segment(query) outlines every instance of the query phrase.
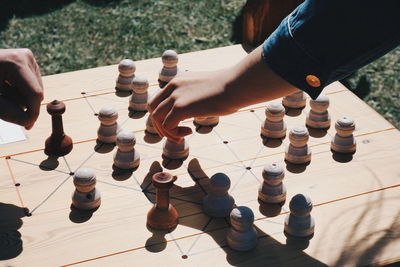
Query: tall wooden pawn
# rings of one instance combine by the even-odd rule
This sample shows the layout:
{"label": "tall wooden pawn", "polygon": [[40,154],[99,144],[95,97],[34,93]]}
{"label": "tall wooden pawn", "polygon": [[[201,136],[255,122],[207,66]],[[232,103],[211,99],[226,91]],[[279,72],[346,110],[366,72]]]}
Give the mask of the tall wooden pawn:
{"label": "tall wooden pawn", "polygon": [[154,135],[159,135],[157,129],[155,128],[151,119],[151,116],[148,116],[146,122],[146,132],[147,132]]}
{"label": "tall wooden pawn", "polygon": [[166,139],[166,140],[163,147],[163,156],[166,158],[174,160],[183,160],[187,158],[189,154],[189,147],[188,142],[186,142],[185,138],[181,138],[180,142],[176,143],[175,142],[170,140],[171,139]]}
{"label": "tall wooden pawn", "polygon": [[135,135],[131,132],[127,131],[121,131],[117,136],[116,145],[117,143],[118,148],[114,156],[114,166],[115,166],[121,169],[134,169],[138,167],[140,163],[140,156],[138,151],[134,147],[136,143]]}
{"label": "tall wooden pawn", "polygon": [[196,117],[195,116],[194,121],[197,125],[204,126],[208,126],[213,127],[217,125],[218,125],[219,121],[219,117],[217,116],[211,116],[209,117]]}
{"label": "tall wooden pawn", "polygon": [[217,173],[212,176],[210,180],[210,184],[209,191],[208,195],[205,196],[203,200],[203,211],[211,217],[217,217],[221,218],[229,216],[233,208],[235,202],[232,196],[227,193],[229,189],[231,184],[230,180],[228,176],[222,173]]}
{"label": "tall wooden pawn", "polygon": [[303,91],[299,90],[298,91],[294,93],[287,96],[283,97],[282,102],[283,105],[288,108],[293,108],[295,109],[304,108],[306,104],[306,97]]}
{"label": "tall wooden pawn", "polygon": [[353,120],[350,118],[345,116],[338,119],[335,124],[336,133],[331,143],[331,150],[338,153],[343,153],[348,154],[355,153],[356,149],[356,141],[353,135],[353,133],[355,129],[355,124]]}
{"label": "tall wooden pawn", "polygon": [[310,213],[313,207],[312,201],[309,197],[302,194],[296,194],[291,200],[289,205],[290,213],[286,216],[284,224],[284,232],[288,237],[303,238],[311,238],[314,233],[315,224],[314,220],[311,216]]}
{"label": "tall wooden pawn", "polygon": [[254,220],[254,215],[251,209],[244,206],[240,206],[233,209],[230,215],[231,228],[228,230],[227,237],[227,242],[230,248],[234,250],[241,251],[247,251],[252,249],[256,246],[257,242],[257,232],[253,226]]}
{"label": "tall wooden pawn", "polygon": [[75,173],[73,178],[73,182],[76,188],[73,194],[72,199],[72,204],[77,208],[83,210],[90,210],[95,209],[99,207],[101,203],[101,196],[99,191],[95,188],[96,182],[96,176],[93,170],[88,168],[79,168]]}
{"label": "tall wooden pawn", "polygon": [[112,144],[116,142],[116,138],[117,134],[120,130],[120,128],[117,122],[118,117],[118,113],[116,109],[108,106],[109,107],[104,107],[100,109],[98,116],[98,120],[99,119],[101,123],[97,133],[98,138],[96,139],[100,142],[108,144]]}
{"label": "tall wooden pawn", "polygon": [[119,72],[119,75],[116,82],[116,86],[115,89],[119,91],[130,92],[131,92],[131,87],[132,81],[134,77],[134,73],[136,70],[135,62],[130,59],[123,59],[119,64],[118,68]]}
{"label": "tall wooden pawn", "polygon": [[310,105],[311,109],[307,115],[306,120],[306,125],[312,128],[321,129],[327,129],[330,127],[331,121],[330,116],[327,110],[329,106],[329,100],[328,96],[320,94],[316,100],[310,99]]}
{"label": "tall wooden pawn", "polygon": [[135,77],[132,82],[132,94],[129,101],[129,111],[147,111],[148,95],[148,89],[149,85],[148,81],[145,77],[135,76]]}
{"label": "tall wooden pawn", "polygon": [[158,78],[160,88],[162,88],[171,80],[177,75],[178,71],[177,65],[178,61],[178,54],[173,50],[166,50],[162,55],[162,59],[163,67],[160,72],[159,75],[159,80]]}
{"label": "tall wooden pawn", "polygon": [[262,175],[264,180],[263,184],[260,186],[258,194],[258,199],[265,203],[283,203],[286,199],[286,188],[283,184],[282,181],[285,175],[283,167],[277,163],[271,163],[273,164],[268,164],[264,167]]}
{"label": "tall wooden pawn", "polygon": [[287,147],[285,151],[285,160],[290,163],[297,164],[303,164],[307,163],[311,161],[311,151],[307,144],[309,138],[309,134],[307,128],[303,126],[299,126],[294,128],[290,130],[289,137],[290,143]]}
{"label": "tall wooden pawn", "polygon": [[62,116],[66,109],[65,105],[62,101],[54,100],[46,105],[47,111],[51,116],[52,120],[52,131],[51,136],[46,139],[45,144],[45,149],[44,151],[46,155],[51,156],[56,156],[58,157],[67,155],[73,149],[73,144],[72,140],[69,136],[64,133],[63,125]]}
{"label": "tall wooden pawn", "polygon": [[156,202],[147,215],[147,225],[151,228],[159,230],[163,230],[170,231],[176,227],[178,223],[178,213],[171,203],[170,205],[169,191],[175,181],[176,181],[177,177],[165,172],[160,172],[153,175],[152,178],[153,185],[156,189]]}
{"label": "tall wooden pawn", "polygon": [[266,119],[264,123],[261,128],[261,134],[263,137],[275,139],[281,139],[285,137],[286,135],[286,125],[284,121],[283,122],[283,118],[285,114],[285,109],[283,105],[279,103],[275,102],[273,102],[268,104],[265,111]]}

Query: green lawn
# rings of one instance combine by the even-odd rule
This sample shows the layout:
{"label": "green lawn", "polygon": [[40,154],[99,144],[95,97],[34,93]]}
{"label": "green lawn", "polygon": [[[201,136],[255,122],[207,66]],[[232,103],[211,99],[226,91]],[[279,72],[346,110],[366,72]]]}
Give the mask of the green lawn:
{"label": "green lawn", "polygon": [[[163,51],[171,48],[180,53],[228,45],[232,44],[232,26],[246,0],[203,0],[199,1],[177,0],[164,0],[160,1],[148,0],[41,0],[36,1],[22,0],[2,0],[2,9],[0,15],[0,48],[27,47],[33,51],[44,75],[118,63],[123,58],[130,58],[137,60],[160,56]],[[343,82],[374,108],[399,128],[400,124],[400,82],[400,47],[389,54],[360,70]]]}

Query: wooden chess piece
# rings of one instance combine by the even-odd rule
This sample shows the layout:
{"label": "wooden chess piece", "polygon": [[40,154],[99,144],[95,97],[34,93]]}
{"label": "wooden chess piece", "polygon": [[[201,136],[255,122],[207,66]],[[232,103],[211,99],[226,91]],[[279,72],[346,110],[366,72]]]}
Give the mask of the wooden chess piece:
{"label": "wooden chess piece", "polygon": [[116,138],[117,134],[120,130],[119,126],[117,122],[118,117],[118,113],[116,109],[108,106],[109,107],[105,107],[101,108],[98,114],[98,119],[99,119],[101,123],[99,128],[97,132],[97,136],[98,136],[97,140],[102,143],[109,144],[113,144],[116,142]]}
{"label": "wooden chess piece", "polygon": [[316,100],[310,99],[310,105],[311,109],[307,115],[306,120],[306,125],[311,128],[320,129],[328,129],[330,126],[331,121],[330,116],[327,110],[329,106],[329,100],[328,96],[322,94],[321,93]]}
{"label": "wooden chess piece", "polygon": [[299,109],[304,108],[306,104],[306,97],[303,91],[299,90],[294,93],[286,96],[282,98],[282,103],[286,108]]}
{"label": "wooden chess piece", "polygon": [[283,184],[282,181],[284,177],[284,169],[280,164],[276,163],[271,163],[273,164],[268,164],[264,167],[262,175],[264,180],[263,184],[259,187],[258,198],[259,200],[265,203],[281,203],[285,202],[286,198],[286,188]]}
{"label": "wooden chess piece", "polygon": [[134,169],[138,167],[140,163],[140,156],[138,151],[134,147],[136,143],[136,139],[134,133],[127,131],[121,131],[117,136],[116,145],[117,143],[118,148],[114,156],[114,166],[120,169],[128,169],[126,170]]}
{"label": "wooden chess piece", "polygon": [[355,124],[353,120],[350,118],[345,116],[338,119],[335,124],[336,133],[331,143],[331,150],[338,153],[349,154],[355,153],[356,149],[356,141],[353,135],[353,133],[355,129]]}
{"label": "wooden chess piece", "polygon": [[47,111],[52,117],[52,132],[51,136],[46,139],[45,144],[45,148],[44,153],[49,156],[54,156],[58,157],[66,155],[72,150],[73,146],[72,140],[69,136],[65,134],[63,128],[62,115],[65,111],[66,108],[64,103],[58,100],[54,100],[47,105]]}
{"label": "wooden chess piece", "polygon": [[307,238],[309,239],[313,236],[314,232],[315,223],[313,218],[311,217],[310,213],[313,207],[312,201],[309,197],[302,194],[296,194],[291,200],[289,205],[290,213],[286,216],[284,224],[284,231],[285,235],[289,237],[300,238]]}
{"label": "wooden chess piece", "polygon": [[162,230],[171,231],[177,227],[178,221],[179,216],[176,210],[170,202],[169,191],[175,181],[176,181],[177,177],[165,172],[158,172],[152,176],[153,185],[156,189],[156,202],[147,215],[147,226],[154,229],[158,230]]}
{"label": "wooden chess piece", "polygon": [[211,217],[223,218],[229,216],[233,208],[235,202],[232,196],[228,192],[231,184],[230,180],[228,176],[222,173],[217,173],[212,176],[210,180],[209,193],[203,198],[203,211]]}
{"label": "wooden chess piece", "polygon": [[148,95],[148,89],[149,85],[148,80],[144,77],[139,76],[135,76],[135,77],[132,81],[132,94],[129,101],[129,111],[147,111]]}
{"label": "wooden chess piece", "polygon": [[285,160],[290,163],[295,164],[308,164],[311,160],[311,151],[307,144],[309,138],[309,134],[307,128],[303,126],[299,126],[294,128],[290,130],[289,137],[290,143],[287,147],[285,151]]}
{"label": "wooden chess piece", "polygon": [[147,118],[146,123],[146,127],[145,131],[148,133],[155,135],[159,135],[156,128],[154,127],[150,114]]}
{"label": "wooden chess piece", "polygon": [[173,50],[166,50],[162,55],[162,59],[163,67],[160,72],[159,75],[159,80],[158,78],[160,88],[162,88],[171,80],[177,75],[178,71],[177,65],[178,61],[178,54]]}
{"label": "wooden chess piece", "polygon": [[171,139],[166,139],[166,140],[163,147],[163,156],[168,159],[175,160],[183,160],[187,158],[189,154],[189,147],[188,142],[186,142],[185,138],[182,138],[177,144],[176,142],[169,140]]}
{"label": "wooden chess piece", "polygon": [[275,139],[281,139],[285,137],[286,135],[286,125],[284,121],[283,122],[283,118],[285,114],[285,109],[283,105],[279,103],[275,102],[272,102],[267,105],[265,112],[266,118],[264,123],[261,128],[261,134],[263,137]]}
{"label": "wooden chess piece", "polygon": [[119,75],[116,82],[116,87],[114,88],[118,91],[129,92],[131,92],[131,87],[132,81],[135,75],[134,74],[136,70],[135,62],[130,59],[124,59],[118,64]]}
{"label": "wooden chess piece", "polygon": [[219,117],[217,116],[212,116],[208,117],[195,117],[194,119],[194,123],[201,126],[206,126],[213,127],[217,125],[218,125],[219,121]]}
{"label": "wooden chess piece", "polygon": [[254,215],[251,209],[244,206],[240,206],[233,209],[230,215],[231,228],[228,230],[227,237],[227,242],[230,248],[234,250],[241,251],[247,251],[252,249],[256,246],[257,242],[257,232],[253,226],[254,220]]}
{"label": "wooden chess piece", "polygon": [[77,208],[83,210],[90,210],[95,209],[99,207],[101,203],[101,199],[100,192],[95,188],[96,182],[96,176],[93,170],[88,168],[81,168],[76,171],[74,175],[73,182],[76,188],[73,194],[72,199],[72,204]]}

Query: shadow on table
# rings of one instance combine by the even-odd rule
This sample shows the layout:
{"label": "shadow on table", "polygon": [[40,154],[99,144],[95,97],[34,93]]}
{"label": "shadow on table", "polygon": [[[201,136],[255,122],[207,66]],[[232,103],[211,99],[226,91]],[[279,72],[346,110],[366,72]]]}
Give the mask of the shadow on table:
{"label": "shadow on table", "polygon": [[[256,227],[258,234],[258,244],[256,248],[247,252],[238,252],[231,249],[227,246],[226,239],[227,232],[230,226],[228,218],[211,218],[205,215],[202,210],[202,201],[207,191],[210,178],[203,171],[197,159],[192,159],[188,165],[188,172],[195,183],[193,186],[183,187],[175,185],[170,189],[170,200],[180,215],[178,224],[197,229],[199,234],[195,234],[187,240],[193,243],[189,246],[180,246],[182,259],[188,259],[202,253],[206,253],[210,251],[223,249],[226,254],[226,258],[229,263],[234,266],[266,266],[273,263],[278,266],[290,265],[295,257],[295,262],[300,262],[306,266],[327,266],[303,252],[302,250],[292,244],[282,244],[268,235],[260,229]],[[168,232],[164,231],[158,231],[148,228],[152,234],[146,242],[146,249],[151,252],[155,253],[163,251],[169,243],[173,245],[174,242],[180,243],[180,240],[172,241],[168,242],[166,238]],[[156,160],[152,165],[149,172],[143,180],[141,186],[146,197],[153,203],[155,202],[155,192],[150,180],[153,174],[162,170],[162,166]],[[199,250],[200,246],[195,246],[203,233],[208,234],[215,242],[215,246],[208,248],[203,247]]]}
{"label": "shadow on table", "polygon": [[[42,15],[60,9],[69,4],[76,1],[74,0],[1,0],[0,17],[0,31],[4,29],[8,25],[8,21],[15,16],[22,18],[38,15]],[[97,6],[101,6],[110,4],[114,2],[118,2],[121,0],[83,0],[88,4]]]}
{"label": "shadow on table", "polygon": [[18,256],[22,252],[23,248],[23,243],[20,232],[18,230],[23,224],[21,218],[25,217],[29,212],[26,208],[22,208],[14,205],[0,202],[0,260],[6,260],[14,258]]}

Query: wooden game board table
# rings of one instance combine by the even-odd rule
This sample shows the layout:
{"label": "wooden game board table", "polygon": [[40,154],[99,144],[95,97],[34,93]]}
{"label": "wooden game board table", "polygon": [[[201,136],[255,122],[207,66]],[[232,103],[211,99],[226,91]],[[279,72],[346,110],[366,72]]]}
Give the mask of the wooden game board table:
{"label": "wooden game board table", "polygon": [[[400,261],[400,132],[338,82],[324,89],[331,102],[329,110],[333,122],[343,115],[351,116],[356,124],[357,153],[350,159],[334,158],[330,149],[330,141],[335,132],[334,126],[325,133],[311,133],[309,144],[312,150],[311,164],[302,169],[286,166],[283,160],[287,137],[281,146],[264,146],[260,136],[260,127],[265,117],[264,112],[265,104],[254,105],[229,116],[221,117],[220,124],[208,134],[195,133],[188,138],[191,156],[179,167],[169,171],[179,177],[171,191],[171,200],[180,215],[178,227],[171,233],[154,232],[146,228],[146,215],[154,200],[154,189],[149,182],[152,174],[162,168],[162,141],[153,145],[144,141],[145,116],[134,118],[128,116],[128,97],[116,97],[114,88],[118,70],[114,65],[44,77],[45,98],[37,124],[29,133],[26,141],[0,146],[0,256],[8,259],[0,261],[0,266],[147,266],[337,266],[384,265]],[[211,219],[202,213],[201,203],[207,188],[208,177],[222,171],[231,178],[230,194],[235,198],[236,204],[250,207],[255,212],[255,226],[258,232],[258,244],[255,250],[244,253],[235,252],[228,248],[225,240],[228,224],[225,219]],[[136,149],[141,153],[141,165],[130,177],[116,177],[112,167],[112,154],[116,151],[97,151],[95,138],[99,122],[95,115],[102,106],[113,105],[119,112],[119,122],[125,130],[134,131],[137,139]],[[316,223],[315,234],[308,247],[303,250],[286,245],[283,224],[290,198],[297,193],[309,194],[314,203],[312,214]],[[285,166],[286,175],[284,181],[288,191],[287,201],[276,217],[267,217],[260,211],[257,199],[257,190],[262,180],[261,174],[264,164],[278,161]],[[83,213],[71,208],[71,196],[74,189],[70,175],[81,166],[94,168],[98,179],[97,187],[102,195],[102,205],[94,213]],[[181,54],[178,67],[192,71],[211,70],[233,65],[246,55],[240,45]],[[75,142],[71,153],[61,158],[49,158],[43,153],[45,139],[51,132],[51,120],[46,111],[46,104],[54,99],[63,100],[67,108],[63,118],[65,131]],[[160,58],[136,61],[136,74],[146,76],[150,82],[150,94],[158,90],[156,81],[161,64]],[[288,128],[305,124],[306,107],[300,114],[285,117]],[[184,124],[193,126],[192,121],[187,119]]]}

